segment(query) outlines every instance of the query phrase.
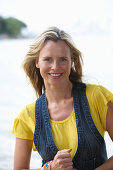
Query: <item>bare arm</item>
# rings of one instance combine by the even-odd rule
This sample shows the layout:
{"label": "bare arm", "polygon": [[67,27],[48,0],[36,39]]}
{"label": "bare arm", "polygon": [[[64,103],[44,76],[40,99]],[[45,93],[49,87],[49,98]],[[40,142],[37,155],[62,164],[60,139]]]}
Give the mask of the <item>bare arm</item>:
{"label": "bare arm", "polygon": [[[15,152],[14,155],[14,170],[30,170],[30,162],[32,147],[33,142],[32,140],[28,140],[16,138]],[[57,164],[57,168],[54,168],[52,169],[56,169],[60,170],[59,169]],[[34,170],[41,170],[41,168],[37,169]],[[69,168],[69,170],[72,169],[74,168]],[[71,158],[69,155],[70,160]],[[73,161],[71,159],[71,162],[70,163]],[[63,150],[62,152],[64,152]],[[61,164],[62,166],[62,163]]]}
{"label": "bare arm", "polygon": [[29,169],[30,164],[30,160],[32,148],[33,141],[32,140],[28,140],[16,138],[15,150],[14,155],[14,170]]}
{"label": "bare arm", "polygon": [[[106,127],[108,134],[109,132],[109,137],[110,135],[112,142],[113,140],[113,103],[109,102],[108,102],[107,106],[108,105],[107,117],[106,120]],[[112,157],[108,159],[105,163],[100,166],[101,167],[96,168],[96,170],[113,170],[113,155]]]}
{"label": "bare arm", "polygon": [[[14,166],[13,170],[31,170],[29,169],[30,167],[30,162],[32,147],[33,142],[32,140],[28,140],[16,138],[15,150],[14,155]],[[41,170],[41,168],[37,169],[34,170]]]}

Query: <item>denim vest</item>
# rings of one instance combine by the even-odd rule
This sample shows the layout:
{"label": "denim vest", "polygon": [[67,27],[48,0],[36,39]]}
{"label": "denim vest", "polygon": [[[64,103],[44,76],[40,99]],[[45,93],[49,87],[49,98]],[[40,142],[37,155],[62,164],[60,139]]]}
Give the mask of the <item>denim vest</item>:
{"label": "denim vest", "polygon": [[[77,150],[73,158],[73,168],[75,168],[78,170],[93,170],[102,164],[107,160],[107,154],[106,149],[105,142],[103,138],[98,131],[93,121],[89,110],[88,103],[86,95],[86,85],[82,83],[76,83],[73,87],[73,99],[74,107],[76,122],[78,137],[78,145]],[[34,142],[35,146],[42,158],[42,165],[47,162],[54,159],[54,157],[58,151],[59,150],[55,144],[52,134],[52,130],[51,128],[49,115],[47,105],[45,91],[37,100],[35,106],[35,123]]]}

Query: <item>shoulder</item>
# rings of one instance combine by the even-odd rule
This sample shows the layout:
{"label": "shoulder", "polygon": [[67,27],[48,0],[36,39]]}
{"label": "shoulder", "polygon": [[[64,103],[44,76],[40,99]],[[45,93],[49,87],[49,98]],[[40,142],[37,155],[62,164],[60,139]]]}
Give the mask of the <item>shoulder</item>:
{"label": "shoulder", "polygon": [[93,93],[96,88],[98,88],[98,85],[92,84],[86,84],[86,92],[89,93]]}
{"label": "shoulder", "polygon": [[32,103],[27,105],[26,105],[21,111],[15,119],[14,121],[12,133],[14,133],[17,138],[26,139],[33,140],[33,136],[35,125],[35,102]]}
{"label": "shoulder", "polygon": [[35,121],[35,102],[32,103],[27,105],[20,111],[20,112],[18,116],[18,118],[25,122],[29,120],[27,119],[32,119],[30,120]]}
{"label": "shoulder", "polygon": [[[113,94],[107,89],[103,86],[101,85],[97,85],[87,84],[86,87],[86,95],[87,97],[90,110],[90,112],[95,123],[101,134],[102,134],[104,133],[102,132],[106,130],[106,122],[107,108],[108,110],[107,104],[110,100],[111,101],[113,102]],[[99,127],[102,126],[102,128]],[[103,131],[101,130],[103,129]]]}
{"label": "shoulder", "polygon": [[113,94],[107,89],[103,86],[101,85],[92,85],[88,84],[87,86],[86,84],[86,94],[88,101],[89,105],[91,105],[97,110],[101,112],[103,112],[103,109],[106,113],[107,111],[107,104],[109,101],[113,102]]}
{"label": "shoulder", "polygon": [[32,103],[27,105],[26,106],[26,110],[30,113],[28,114],[33,113],[35,112],[35,102]]}
{"label": "shoulder", "polygon": [[86,94],[88,98],[92,98],[92,100],[97,99],[101,100],[102,98],[104,101],[105,97],[107,101],[112,100],[113,100],[113,95],[108,89],[101,85],[89,84],[87,84],[86,87]]}

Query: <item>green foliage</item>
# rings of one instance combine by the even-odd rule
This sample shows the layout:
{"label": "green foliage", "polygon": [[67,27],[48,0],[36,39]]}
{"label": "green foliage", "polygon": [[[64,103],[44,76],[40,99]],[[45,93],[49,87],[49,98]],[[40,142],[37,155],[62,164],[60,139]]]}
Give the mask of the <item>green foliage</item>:
{"label": "green foliage", "polygon": [[26,25],[26,24],[19,20],[15,18],[11,17],[5,19],[2,17],[0,17],[0,34],[4,34],[2,33],[6,34],[11,37],[15,37],[15,38],[19,36],[21,33],[22,28],[28,27]]}
{"label": "green foliage", "polygon": [[3,17],[0,16],[0,34],[3,33],[4,33],[5,27],[5,19],[4,21]]}

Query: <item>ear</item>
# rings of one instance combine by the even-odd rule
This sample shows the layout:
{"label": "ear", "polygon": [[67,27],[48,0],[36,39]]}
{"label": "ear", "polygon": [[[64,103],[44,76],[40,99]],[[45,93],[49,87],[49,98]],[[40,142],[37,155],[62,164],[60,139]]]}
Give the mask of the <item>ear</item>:
{"label": "ear", "polygon": [[36,59],[35,64],[37,68],[41,68],[39,66],[39,61],[40,60]]}
{"label": "ear", "polygon": [[71,67],[73,67],[74,61],[73,57],[71,60]]}

